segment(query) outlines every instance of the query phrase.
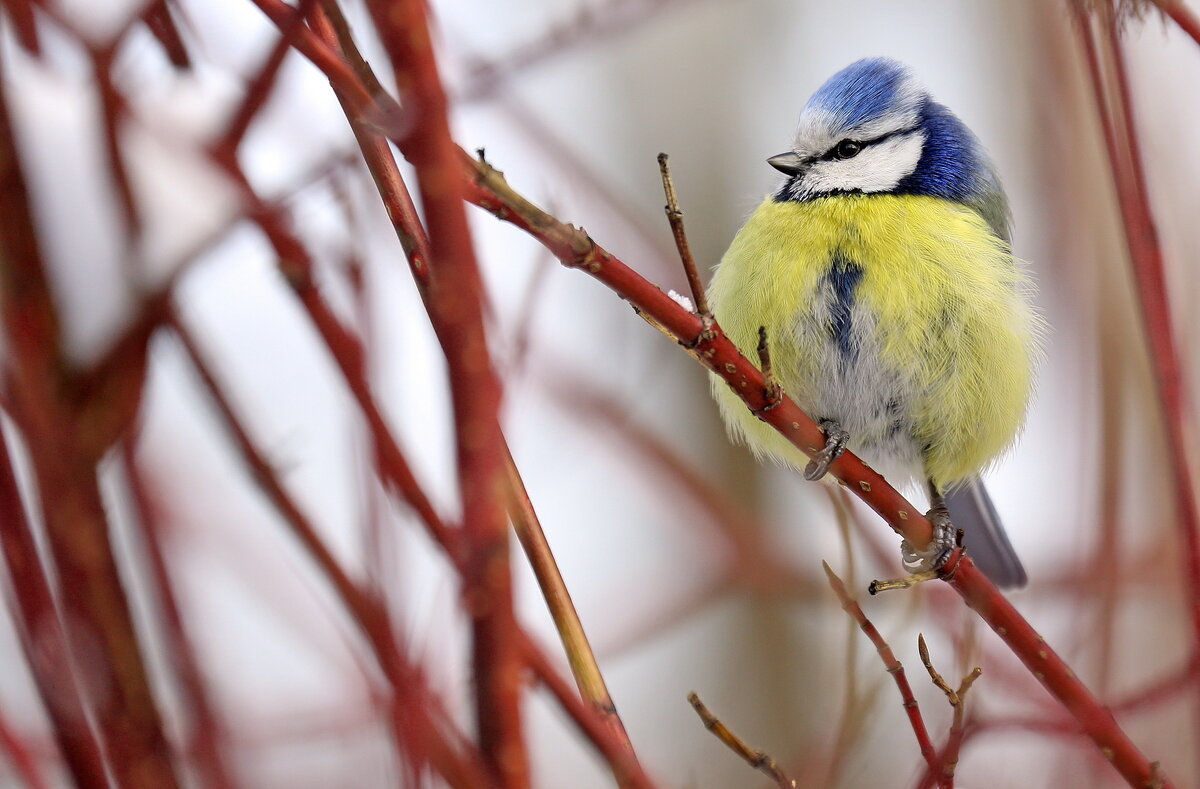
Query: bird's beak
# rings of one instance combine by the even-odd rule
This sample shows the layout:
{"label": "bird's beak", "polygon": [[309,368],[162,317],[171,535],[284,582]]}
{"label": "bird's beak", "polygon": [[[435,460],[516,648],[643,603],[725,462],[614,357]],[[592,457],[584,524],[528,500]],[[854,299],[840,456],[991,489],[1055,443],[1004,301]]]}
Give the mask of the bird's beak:
{"label": "bird's beak", "polygon": [[776,169],[788,175],[794,175],[802,172],[805,168],[804,163],[800,156],[794,152],[790,151],[769,158],[766,162]]}

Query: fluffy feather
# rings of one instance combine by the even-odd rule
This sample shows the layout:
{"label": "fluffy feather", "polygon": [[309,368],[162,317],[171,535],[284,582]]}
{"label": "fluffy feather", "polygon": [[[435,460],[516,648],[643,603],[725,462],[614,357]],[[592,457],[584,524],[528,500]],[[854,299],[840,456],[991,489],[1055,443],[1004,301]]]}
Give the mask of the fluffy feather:
{"label": "fluffy feather", "polygon": [[[708,294],[720,326],[745,354],[754,354],[759,325],[767,328],[775,371],[784,389],[811,417],[837,419],[851,435],[850,448],[884,473],[904,479],[928,477],[944,489],[977,474],[1012,443],[1023,422],[1030,395],[1040,322],[1029,304],[1025,273],[980,214],[971,207],[923,195],[840,195],[802,202],[765,200],[751,216],[718,266]],[[808,459],[749,412],[737,396],[715,378],[714,391],[730,429],[756,452],[802,467]],[[843,273],[839,290],[838,270],[858,272],[848,287]]]}

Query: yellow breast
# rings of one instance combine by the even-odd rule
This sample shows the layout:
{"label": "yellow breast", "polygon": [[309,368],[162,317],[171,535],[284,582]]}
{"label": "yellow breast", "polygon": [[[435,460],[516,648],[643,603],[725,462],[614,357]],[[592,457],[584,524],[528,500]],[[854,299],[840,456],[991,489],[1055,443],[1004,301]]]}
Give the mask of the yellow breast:
{"label": "yellow breast", "polygon": [[[737,235],[714,275],[708,296],[718,323],[746,355],[754,354],[759,326],[766,326],[777,374],[786,391],[814,418],[838,418],[851,433],[851,447],[873,464],[884,460],[872,455],[891,454],[922,463],[924,474],[945,488],[979,472],[1012,442],[1022,424],[1030,395],[1040,322],[1029,303],[1025,275],[1005,245],[972,208],[929,196],[847,195],[799,203],[764,200]],[[770,428],[753,417],[737,397],[715,378],[714,390],[731,431],[758,452],[797,466],[807,461]]]}

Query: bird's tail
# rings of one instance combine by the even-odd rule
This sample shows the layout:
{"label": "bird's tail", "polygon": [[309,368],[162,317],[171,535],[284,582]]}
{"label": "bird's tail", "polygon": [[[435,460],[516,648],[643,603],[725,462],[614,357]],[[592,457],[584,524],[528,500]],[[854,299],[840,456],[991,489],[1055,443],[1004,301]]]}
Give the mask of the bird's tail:
{"label": "bird's tail", "polygon": [[959,486],[946,495],[946,504],[952,521],[955,526],[964,530],[964,545],[975,563],[996,586],[1005,589],[1023,587],[1027,582],[1026,573],[1008,538],[982,481],[976,478],[965,484]]}

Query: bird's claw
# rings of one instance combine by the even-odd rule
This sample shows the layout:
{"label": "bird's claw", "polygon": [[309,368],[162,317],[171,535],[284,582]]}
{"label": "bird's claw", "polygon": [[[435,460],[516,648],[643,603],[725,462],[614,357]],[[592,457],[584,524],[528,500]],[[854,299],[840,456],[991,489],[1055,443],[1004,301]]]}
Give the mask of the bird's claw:
{"label": "bird's claw", "polygon": [[950,520],[949,513],[943,504],[932,508],[926,515],[933,527],[933,535],[929,544],[922,550],[916,550],[908,540],[902,541],[901,546],[903,564],[910,574],[902,578],[883,581],[873,581],[868,588],[871,595],[884,591],[909,588],[923,582],[937,578],[941,570],[959,543],[959,533]]}
{"label": "bird's claw", "polygon": [[819,424],[826,437],[826,444],[812,459],[804,469],[804,478],[809,481],[816,481],[825,476],[831,464],[836,461],[844,451],[849,439],[849,433],[842,428],[835,420],[821,420]]}
{"label": "bird's claw", "polygon": [[901,545],[902,557],[905,567],[915,573],[937,571],[943,566],[957,545],[957,532],[944,505],[939,505],[930,509],[926,516],[933,528],[933,534],[930,543],[922,550],[917,550],[905,539]]}

